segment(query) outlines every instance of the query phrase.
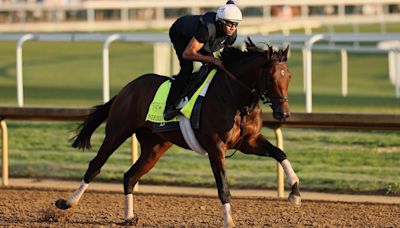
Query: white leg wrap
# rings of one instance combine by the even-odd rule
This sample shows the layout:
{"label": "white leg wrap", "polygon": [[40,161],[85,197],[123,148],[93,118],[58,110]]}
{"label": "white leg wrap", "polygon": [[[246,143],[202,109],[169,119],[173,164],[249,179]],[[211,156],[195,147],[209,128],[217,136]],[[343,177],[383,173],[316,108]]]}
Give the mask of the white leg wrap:
{"label": "white leg wrap", "polygon": [[231,215],[231,208],[230,203],[226,203],[222,205],[223,213],[224,223],[223,221],[224,228],[230,227],[234,227],[235,226]]}
{"label": "white leg wrap", "polygon": [[128,220],[133,218],[133,194],[127,194],[126,196],[125,194],[124,209],[124,216],[125,220]]}
{"label": "white leg wrap", "polygon": [[78,189],[67,199],[67,204],[68,202],[70,206],[76,206],[78,203],[85,190],[86,190],[89,184],[84,182],[84,180],[82,180]]}
{"label": "white leg wrap", "polygon": [[290,187],[296,183],[297,182],[299,182],[299,180],[292,167],[290,163],[286,158],[285,160],[281,162],[281,164],[287,177],[288,184]]}

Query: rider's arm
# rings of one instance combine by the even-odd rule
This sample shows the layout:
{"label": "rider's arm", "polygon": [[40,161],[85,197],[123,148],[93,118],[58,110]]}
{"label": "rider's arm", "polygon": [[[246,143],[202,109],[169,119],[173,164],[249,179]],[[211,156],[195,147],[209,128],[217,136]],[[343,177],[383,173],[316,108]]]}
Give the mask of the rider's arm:
{"label": "rider's arm", "polygon": [[218,66],[222,66],[222,61],[212,56],[206,56],[199,53],[199,52],[204,45],[204,43],[200,43],[197,39],[193,37],[185,49],[182,55],[183,58],[187,60],[195,61],[206,62],[214,64]]}
{"label": "rider's arm", "polygon": [[204,45],[204,43],[200,43],[197,39],[193,37],[185,49],[183,53],[183,58],[187,60],[204,62],[208,62],[212,63],[213,59],[213,57],[211,56],[206,56],[199,53],[199,52]]}
{"label": "rider's arm", "polygon": [[222,65],[222,61],[216,58],[214,58],[212,54],[208,55],[204,55],[198,52],[202,49],[204,45],[209,39],[209,32],[206,26],[202,25],[200,25],[195,33],[193,38],[192,38],[182,54],[183,59],[193,61],[197,61],[211,63],[217,66],[221,67]]}

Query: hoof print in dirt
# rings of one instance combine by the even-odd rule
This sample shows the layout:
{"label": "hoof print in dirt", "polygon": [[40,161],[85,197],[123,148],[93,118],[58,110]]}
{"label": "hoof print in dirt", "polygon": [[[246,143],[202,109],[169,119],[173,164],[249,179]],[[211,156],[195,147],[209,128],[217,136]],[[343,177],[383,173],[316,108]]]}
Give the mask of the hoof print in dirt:
{"label": "hoof print in dirt", "polygon": [[136,226],[138,224],[139,218],[136,216],[134,216],[134,217],[128,220],[126,220],[119,225],[128,226]]}
{"label": "hoof print in dirt", "polygon": [[71,215],[70,213],[67,213],[63,211],[52,209],[54,208],[49,208],[46,210],[41,211],[41,216],[39,220],[39,221],[46,222],[67,222]]}

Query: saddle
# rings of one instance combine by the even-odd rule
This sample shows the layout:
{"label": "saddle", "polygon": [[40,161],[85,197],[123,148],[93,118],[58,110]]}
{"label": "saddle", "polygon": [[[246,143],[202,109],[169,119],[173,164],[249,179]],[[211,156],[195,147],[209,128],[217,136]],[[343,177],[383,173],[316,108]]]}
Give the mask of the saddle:
{"label": "saddle", "polygon": [[[205,63],[201,66],[199,70],[194,72],[190,75],[188,75],[189,79],[190,80],[186,80],[184,89],[178,100],[178,104],[176,104],[177,108],[185,99],[185,98],[189,98],[193,96],[193,95],[196,91],[204,82],[207,77],[207,76],[213,68],[210,64]],[[169,80],[173,80],[174,77],[173,77]]]}
{"label": "saddle", "polygon": [[[191,75],[192,79],[190,85],[185,86],[185,89],[179,100],[179,107],[182,113],[190,122],[193,129],[198,129],[199,127],[200,113],[202,101],[208,88],[208,86],[216,72],[216,69],[213,70],[210,66],[203,66],[199,70]],[[173,119],[168,121],[164,120],[163,113],[166,103],[166,99],[168,95],[171,84],[171,80],[168,80],[159,86],[147,113],[146,120],[153,123],[153,132],[175,131],[180,129],[179,124],[180,115]]]}

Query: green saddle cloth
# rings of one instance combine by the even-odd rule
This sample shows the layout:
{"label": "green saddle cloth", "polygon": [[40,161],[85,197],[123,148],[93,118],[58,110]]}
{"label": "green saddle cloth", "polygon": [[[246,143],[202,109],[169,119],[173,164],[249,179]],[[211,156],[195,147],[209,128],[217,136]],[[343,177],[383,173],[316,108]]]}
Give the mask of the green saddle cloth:
{"label": "green saddle cloth", "polygon": [[[156,93],[151,104],[150,104],[148,112],[146,116],[146,121],[148,121],[156,123],[177,122],[179,121],[180,116],[168,121],[164,120],[163,114],[166,104],[166,102],[171,85],[171,80],[167,80],[161,84]],[[181,112],[187,119],[190,119],[194,106],[199,95],[207,83],[209,83],[214,76],[217,70],[213,68],[210,72],[207,77],[203,83],[196,91],[186,104],[182,107]]]}

